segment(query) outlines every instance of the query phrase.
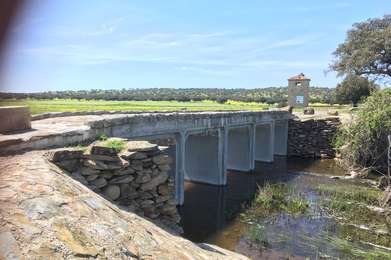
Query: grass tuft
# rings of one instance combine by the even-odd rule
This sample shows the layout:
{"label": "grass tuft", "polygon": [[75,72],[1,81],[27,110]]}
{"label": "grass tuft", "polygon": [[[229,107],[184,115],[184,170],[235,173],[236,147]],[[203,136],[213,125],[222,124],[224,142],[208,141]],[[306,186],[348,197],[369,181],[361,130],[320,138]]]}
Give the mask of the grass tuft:
{"label": "grass tuft", "polygon": [[283,183],[273,184],[266,183],[263,187],[259,189],[258,195],[256,197],[255,202],[252,208],[253,208],[255,212],[286,212],[292,214],[305,214],[309,206],[309,201],[302,196],[296,195],[293,194],[293,188]]}
{"label": "grass tuft", "polygon": [[125,147],[126,145],[126,141],[122,139],[118,138],[109,138],[107,139],[101,143],[102,146],[114,149],[117,153],[121,152]]}

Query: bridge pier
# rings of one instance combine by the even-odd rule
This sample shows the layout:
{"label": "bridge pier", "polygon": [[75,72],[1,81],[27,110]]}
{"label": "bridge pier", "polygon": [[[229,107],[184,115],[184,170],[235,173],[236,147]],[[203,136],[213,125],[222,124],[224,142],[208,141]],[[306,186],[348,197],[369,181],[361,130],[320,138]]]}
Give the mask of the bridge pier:
{"label": "bridge pier", "polygon": [[225,154],[225,133],[224,129],[214,129],[206,132],[196,133],[188,133],[187,135],[185,149],[185,179],[197,182],[218,185],[226,185],[226,180],[225,173],[226,167],[224,158]]}
{"label": "bridge pier", "polygon": [[274,139],[274,154],[277,155],[286,156],[287,154],[288,133],[288,120],[276,120],[275,123],[274,130],[274,134],[275,138]]}
{"label": "bridge pier", "polygon": [[215,185],[226,185],[226,164],[227,134],[224,128],[220,128],[207,131],[199,132],[181,132],[176,135],[176,166],[175,177],[176,195],[177,203],[181,206],[184,202],[184,180],[186,180]]}
{"label": "bridge pier", "polygon": [[180,132],[175,135],[176,146],[175,171],[175,197],[178,204],[179,205],[183,205],[184,201],[184,187],[185,165],[185,154],[186,136],[185,132]]}
{"label": "bridge pier", "polygon": [[274,134],[275,130],[274,129],[274,122],[266,122],[264,123],[258,124],[254,126],[255,130],[255,160],[265,162],[273,162],[274,152],[275,135]]}
{"label": "bridge pier", "polygon": [[254,169],[254,140],[255,138],[254,133],[254,129],[252,125],[244,126],[233,127],[227,128],[228,135],[227,142],[227,168],[229,169],[241,171],[250,171]]}

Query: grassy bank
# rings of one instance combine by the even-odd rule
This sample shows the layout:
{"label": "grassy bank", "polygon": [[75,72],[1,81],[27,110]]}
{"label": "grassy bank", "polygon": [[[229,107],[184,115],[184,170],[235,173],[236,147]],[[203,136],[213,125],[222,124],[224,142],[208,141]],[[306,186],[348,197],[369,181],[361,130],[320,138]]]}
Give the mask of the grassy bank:
{"label": "grassy bank", "polygon": [[22,106],[20,105],[28,106],[33,114],[39,114],[47,112],[87,111],[92,110],[108,110],[125,111],[168,110],[172,111],[181,110],[260,110],[266,109],[273,106],[260,103],[228,101],[227,103],[222,104],[212,101],[183,102],[173,101],[116,101],[94,100],[57,99],[46,100],[23,99],[25,100],[0,100],[0,106]]}
{"label": "grassy bank", "polygon": [[[160,111],[165,110],[172,111],[187,110],[191,111],[204,110],[247,110],[258,111],[276,107],[277,106],[264,103],[234,101],[230,100],[223,104],[208,100],[192,102],[166,101],[116,101],[94,100],[59,99],[41,100],[31,99],[9,100],[0,100],[0,106],[28,106],[30,109],[33,115],[49,112],[68,112],[98,110],[133,111],[146,111],[150,110],[155,111]],[[317,110],[330,110],[328,109],[339,110],[346,109],[346,106],[330,106],[326,104],[315,103],[310,105]],[[294,111],[303,111],[299,108]]]}

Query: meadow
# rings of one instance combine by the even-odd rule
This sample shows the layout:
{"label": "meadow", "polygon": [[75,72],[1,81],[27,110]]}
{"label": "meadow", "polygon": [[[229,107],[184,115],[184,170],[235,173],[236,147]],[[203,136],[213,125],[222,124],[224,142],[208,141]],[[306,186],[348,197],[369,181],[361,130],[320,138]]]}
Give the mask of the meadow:
{"label": "meadow", "polygon": [[[222,104],[215,101],[208,100],[183,102],[177,101],[118,101],[96,100],[70,99],[5,99],[0,101],[0,106],[28,106],[30,109],[33,115],[49,112],[88,111],[96,110],[119,111],[201,111],[224,110],[246,110],[257,111],[266,110],[272,108],[276,108],[277,105],[272,105],[264,103],[250,102],[245,102],[229,100]],[[317,103],[310,105],[318,110],[341,109],[346,109],[346,106],[332,106],[325,104]],[[303,109],[297,109],[298,112]]]}

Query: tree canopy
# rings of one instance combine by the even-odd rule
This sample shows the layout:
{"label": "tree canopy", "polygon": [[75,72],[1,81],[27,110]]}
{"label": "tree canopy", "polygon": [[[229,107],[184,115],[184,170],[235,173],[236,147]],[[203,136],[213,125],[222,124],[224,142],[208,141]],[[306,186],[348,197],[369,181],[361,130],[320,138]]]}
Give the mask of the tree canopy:
{"label": "tree canopy", "polygon": [[[109,100],[138,100],[142,101],[146,100],[165,101],[173,100],[178,101],[188,101],[213,100],[223,103],[228,100],[232,100],[246,102],[255,102],[273,104],[286,102],[288,97],[287,92],[287,87],[267,87],[269,88],[246,89],[229,89],[207,88],[184,88],[180,89],[168,88],[132,89],[123,89],[101,90],[93,89],[89,90],[65,91],[52,91],[36,93],[0,93],[0,99],[21,99],[25,98],[46,99],[60,98],[73,99],[86,99],[90,100],[94,99]],[[314,103],[318,102],[331,104],[335,103],[335,88],[310,87],[310,102]]]}
{"label": "tree canopy", "polygon": [[370,95],[373,91],[377,89],[376,83],[375,85],[373,81],[368,80],[367,78],[360,76],[353,75],[349,75],[339,84],[337,85],[336,90],[336,98],[338,103],[350,103],[357,104],[362,98]]}
{"label": "tree canopy", "polygon": [[391,15],[386,15],[382,18],[374,19],[370,19],[366,21],[354,24],[352,29],[348,31],[347,36],[344,43],[340,44],[334,53],[333,53],[336,58],[333,64],[330,65],[331,70],[337,71],[339,75],[350,75],[348,74],[360,75],[375,78],[391,77]]}

